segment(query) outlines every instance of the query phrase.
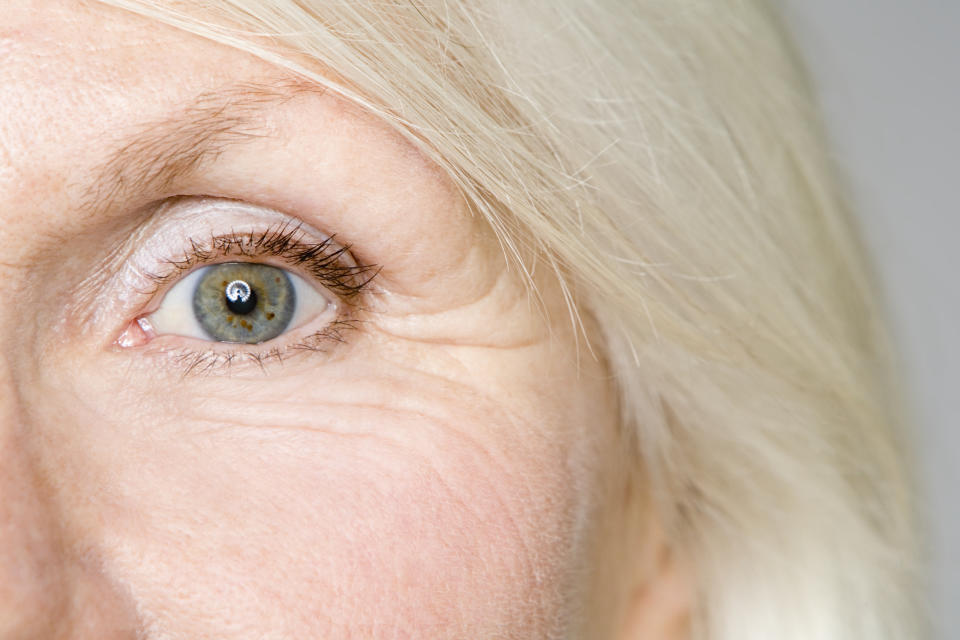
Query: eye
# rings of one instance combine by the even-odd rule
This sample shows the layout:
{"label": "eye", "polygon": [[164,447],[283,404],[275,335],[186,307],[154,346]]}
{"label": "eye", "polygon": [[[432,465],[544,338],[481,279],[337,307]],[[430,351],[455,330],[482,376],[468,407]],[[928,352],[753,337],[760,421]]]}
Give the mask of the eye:
{"label": "eye", "polygon": [[265,264],[246,262],[225,262],[197,269],[177,283],[166,293],[158,309],[145,318],[154,333],[176,335],[219,342],[253,344],[266,342],[315,319],[328,316],[331,321],[336,318],[336,303],[298,276],[283,269]]}

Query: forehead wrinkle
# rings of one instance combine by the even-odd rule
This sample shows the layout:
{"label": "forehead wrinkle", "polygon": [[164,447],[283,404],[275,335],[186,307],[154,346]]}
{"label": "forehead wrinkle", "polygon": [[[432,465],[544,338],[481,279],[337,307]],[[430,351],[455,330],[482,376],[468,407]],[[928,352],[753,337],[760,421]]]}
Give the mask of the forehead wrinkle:
{"label": "forehead wrinkle", "polygon": [[264,115],[268,109],[280,105],[305,92],[323,93],[320,86],[292,80],[273,84],[241,83],[201,94],[169,116],[137,125],[107,157],[105,161],[93,169],[92,176],[80,200],[80,209],[93,218],[105,217],[116,206],[147,194],[175,195],[168,193],[177,182],[197,174],[229,148],[269,136]]}

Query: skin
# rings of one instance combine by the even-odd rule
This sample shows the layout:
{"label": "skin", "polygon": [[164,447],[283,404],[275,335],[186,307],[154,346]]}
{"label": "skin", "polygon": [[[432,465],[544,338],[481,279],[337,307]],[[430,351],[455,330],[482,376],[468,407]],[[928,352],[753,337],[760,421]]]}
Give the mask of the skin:
{"label": "skin", "polygon": [[[575,338],[560,291],[548,277],[538,281],[543,305],[534,303],[482,221],[470,215],[448,180],[384,124],[328,93],[297,85],[283,72],[251,56],[117,10],[65,0],[6,1],[0,40],[0,268],[0,330],[0,638],[437,638],[672,637],[678,613],[668,578],[673,567],[650,514],[630,486],[638,480],[618,440],[616,402],[606,366]],[[196,338],[138,335],[136,320],[158,306],[163,292],[137,286],[138,250],[169,260],[183,255],[183,237],[159,206],[177,196],[210,197],[297,219],[350,245],[358,260],[381,267],[359,309],[337,302],[361,321],[321,349],[259,364],[241,355],[229,366],[186,372],[181,354],[211,347]],[[154,122],[176,122],[199,96],[227,92],[240,82],[283,96],[247,113],[258,135],[224,147],[192,172],[102,201],[104,168],[144,162],[119,152]],[[213,233],[229,233],[231,224],[213,212],[204,218]],[[133,331],[136,339],[122,347],[117,340]]]}

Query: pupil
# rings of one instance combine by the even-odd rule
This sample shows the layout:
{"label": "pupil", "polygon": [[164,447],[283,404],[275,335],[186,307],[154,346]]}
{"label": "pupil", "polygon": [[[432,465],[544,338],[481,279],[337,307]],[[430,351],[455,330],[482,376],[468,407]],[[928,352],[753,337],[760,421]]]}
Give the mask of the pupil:
{"label": "pupil", "polygon": [[247,282],[240,280],[234,280],[227,285],[225,290],[226,304],[227,308],[233,313],[239,315],[245,315],[250,313],[256,308],[257,302],[257,298],[256,294]]}

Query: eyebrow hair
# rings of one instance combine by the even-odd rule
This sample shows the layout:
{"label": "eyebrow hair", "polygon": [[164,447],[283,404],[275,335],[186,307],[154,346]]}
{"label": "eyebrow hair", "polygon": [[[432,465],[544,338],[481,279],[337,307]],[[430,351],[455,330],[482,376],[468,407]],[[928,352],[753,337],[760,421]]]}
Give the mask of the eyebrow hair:
{"label": "eyebrow hair", "polygon": [[92,178],[81,200],[82,209],[94,217],[100,217],[116,205],[143,193],[161,193],[169,190],[177,180],[195,174],[230,147],[263,138],[267,135],[261,118],[265,109],[282,104],[305,92],[323,92],[323,87],[295,81],[287,81],[269,85],[252,83],[234,84],[219,90],[202,93],[170,116],[138,125],[92,174]]}

